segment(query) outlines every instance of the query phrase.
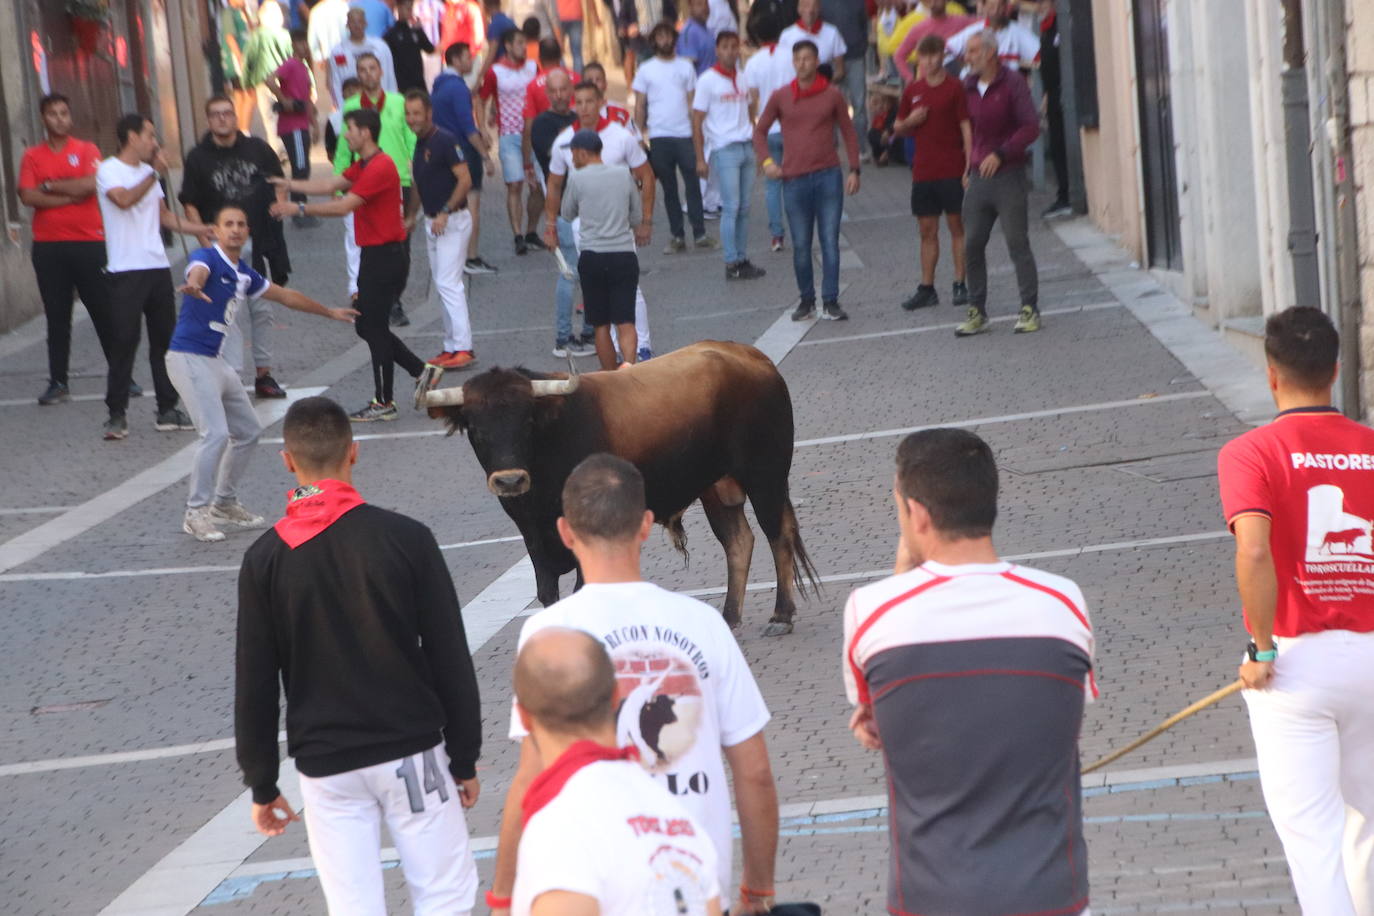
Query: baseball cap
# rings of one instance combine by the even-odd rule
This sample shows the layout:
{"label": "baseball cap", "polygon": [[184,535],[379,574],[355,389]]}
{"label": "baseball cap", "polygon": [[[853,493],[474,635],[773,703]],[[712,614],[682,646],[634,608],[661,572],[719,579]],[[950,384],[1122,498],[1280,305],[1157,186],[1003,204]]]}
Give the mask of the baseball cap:
{"label": "baseball cap", "polygon": [[595,130],[587,129],[579,129],[574,134],[570,141],[563,147],[574,150],[579,149],[595,153],[600,153],[603,147],[601,138]]}

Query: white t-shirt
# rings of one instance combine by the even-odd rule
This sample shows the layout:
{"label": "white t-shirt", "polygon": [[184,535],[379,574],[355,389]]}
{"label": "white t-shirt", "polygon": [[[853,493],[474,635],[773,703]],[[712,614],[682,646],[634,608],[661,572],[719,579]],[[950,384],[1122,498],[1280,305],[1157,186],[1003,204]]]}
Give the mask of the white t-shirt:
{"label": "white t-shirt", "polygon": [[329,60],[329,68],[332,96],[340,107],[342,103],[342,84],[347,78],[356,76],[357,61],[360,56],[369,53],[377,57],[382,73],[381,87],[388,92],[397,92],[392,54],[389,48],[381,38],[365,36],[362,42],[356,43],[346,37],[331,50]]}
{"label": "white t-shirt", "polygon": [[492,66],[485,77],[479,95],[484,99],[495,97],[497,110],[499,136],[519,135],[524,132],[524,107],[528,85],[538,76],[538,67],[534,60],[527,58],[521,66],[514,66],[508,58],[503,58]]}
{"label": "white t-shirt", "polygon": [[[603,142],[602,161],[608,165],[623,165],[632,169],[637,168],[647,162],[647,155],[640,144],[628,130],[617,123],[611,121],[597,131]],[[579,125],[575,123],[562,131],[555,139],[550,151],[549,170],[551,174],[565,176],[573,170],[571,151],[567,146]]]}
{"label": "white t-shirt", "polygon": [[737,70],[733,79],[724,75],[713,67],[703,72],[699,77],[692,108],[696,111],[705,112],[702,127],[707,150],[719,149],[731,143],[751,141],[753,130],[748,111],[748,89]]}
{"label": "white t-shirt", "polygon": [[[780,47],[775,45],[771,48],[764,46],[748,60],[744,67],[743,82],[747,89],[757,91],[758,95],[758,112],[762,112],[774,91],[791,83],[796,77],[790,53],[780,53]],[[769,134],[781,133],[781,122],[778,118],[770,127]]]}
{"label": "white t-shirt", "polygon": [[[1006,66],[1023,69],[1031,69],[1038,67],[1040,58],[1040,41],[1029,29],[1017,22],[1012,22],[996,33],[999,58]],[[974,35],[991,28],[985,19],[973,23],[950,38],[946,45],[946,62],[950,61],[963,54],[968,41]],[[969,69],[965,66],[965,75]]]}
{"label": "white t-shirt", "polygon": [[155,182],[139,201],[127,210],[119,207],[107,196],[110,189],[135,187],[155,171],[152,166],[143,162],[130,166],[114,156],[101,162],[96,173],[97,196],[104,226],[107,255],[106,271],[110,273],[171,267],[161,237],[161,212],[163,192],[159,183]]}
{"label": "white t-shirt", "polygon": [[713,37],[717,36],[723,31],[732,31],[739,32],[739,23],[727,0],[709,0],[708,9],[708,15],[706,24]]}
{"label": "white t-shirt", "polygon": [[570,777],[556,796],[528,820],[519,843],[512,907],[514,916],[528,916],[536,899],[546,892],[563,890],[596,898],[601,916],[705,916],[709,902],[720,897],[721,888],[716,877],[717,856],[713,844],[687,810],[632,761],[599,761],[583,767]]}
{"label": "white t-shirt", "polygon": [[638,66],[632,86],[633,91],[644,94],[648,104],[647,126],[649,138],[691,137],[691,128],[688,110],[689,99],[696,86],[695,68],[687,59],[678,57],[666,60],[656,56]]}
{"label": "white t-shirt", "polygon": [[[731,888],[732,842],[730,793],[720,749],[738,744],[761,732],[771,716],[734,636],[716,609],[692,598],[668,591],[648,582],[612,584],[588,584],[574,594],[531,616],[520,631],[520,646],[538,630],[555,625],[587,631],[607,647],[617,672],[617,736],[621,746],[637,746],[643,767],[706,828],[718,852],[720,887]],[[521,739],[526,733],[513,713],[510,738]]]}
{"label": "white t-shirt", "polygon": [[785,55],[790,66],[793,45],[804,39],[810,40],[817,45],[819,64],[826,64],[845,56],[847,47],[837,28],[833,25],[822,20],[818,34],[813,34],[795,23],[782,31],[776,51]]}

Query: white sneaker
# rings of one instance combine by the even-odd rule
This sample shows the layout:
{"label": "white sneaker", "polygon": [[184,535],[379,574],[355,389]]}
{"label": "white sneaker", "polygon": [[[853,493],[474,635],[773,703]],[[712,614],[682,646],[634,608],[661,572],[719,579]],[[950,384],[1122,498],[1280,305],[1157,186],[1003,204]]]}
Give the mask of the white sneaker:
{"label": "white sneaker", "polygon": [[209,513],[210,518],[215,522],[233,524],[242,528],[260,528],[265,527],[265,520],[262,516],[256,515],[237,502],[227,503],[217,503],[211,506]]}
{"label": "white sneaker", "polygon": [[214,526],[211,516],[211,512],[207,507],[187,508],[184,519],[183,530],[201,542],[216,542],[225,540],[225,534]]}

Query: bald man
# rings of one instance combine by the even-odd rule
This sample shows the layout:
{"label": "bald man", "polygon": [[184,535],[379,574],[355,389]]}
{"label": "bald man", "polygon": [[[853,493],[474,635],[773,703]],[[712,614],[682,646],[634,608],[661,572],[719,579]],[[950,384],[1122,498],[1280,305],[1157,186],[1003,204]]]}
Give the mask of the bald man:
{"label": "bald man", "polygon": [[512,899],[487,898],[494,912],[510,911],[519,916],[565,916],[572,913],[605,916],[642,916],[645,900],[659,900],[690,916],[718,916],[721,912],[714,846],[709,836],[680,803],[635,762],[636,748],[617,749],[613,703],[617,687],[615,667],[602,645],[589,634],[565,627],[549,627],[528,638],[518,655],[514,676],[517,715],[547,764],[524,797],[521,814],[524,828],[518,851],[518,874]]}
{"label": "bald man", "polygon": [[[737,916],[769,913],[771,908],[778,830],[777,796],[764,733],[770,714],[740,648],[718,610],[688,596],[676,594],[643,580],[639,553],[651,530],[654,516],[646,509],[643,477],[633,464],[605,453],[589,456],[571,472],[562,492],[563,517],[558,520],[559,536],[576,557],[586,583],[578,592],[528,618],[520,634],[522,647],[546,629],[571,627],[588,633],[606,646],[616,671],[618,715],[615,740],[638,751],[642,768],[684,805],[709,834],[716,852],[717,884],[734,890],[731,792],[738,812],[742,866],[739,897],[729,909]],[[550,759],[515,715],[508,736],[522,742],[519,768],[508,791],[493,882],[495,893],[506,894],[524,858],[514,855],[521,828],[518,815],[523,799],[536,792],[537,774]]]}

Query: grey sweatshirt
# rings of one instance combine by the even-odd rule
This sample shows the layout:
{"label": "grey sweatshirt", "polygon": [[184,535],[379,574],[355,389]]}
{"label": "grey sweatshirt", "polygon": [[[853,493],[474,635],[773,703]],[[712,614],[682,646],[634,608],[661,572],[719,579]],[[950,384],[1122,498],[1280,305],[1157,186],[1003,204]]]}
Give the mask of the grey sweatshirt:
{"label": "grey sweatshirt", "polygon": [[594,163],[569,172],[562,199],[561,216],[567,220],[581,219],[578,248],[585,251],[614,252],[636,251],[633,229],[643,218],[640,191],[629,169],[625,166]]}

